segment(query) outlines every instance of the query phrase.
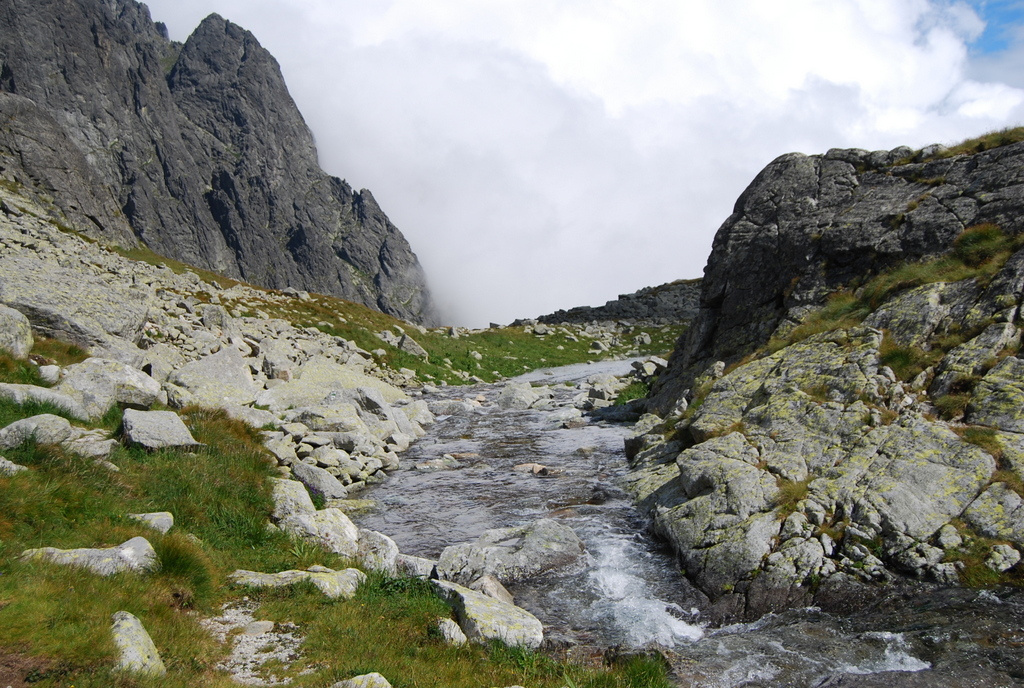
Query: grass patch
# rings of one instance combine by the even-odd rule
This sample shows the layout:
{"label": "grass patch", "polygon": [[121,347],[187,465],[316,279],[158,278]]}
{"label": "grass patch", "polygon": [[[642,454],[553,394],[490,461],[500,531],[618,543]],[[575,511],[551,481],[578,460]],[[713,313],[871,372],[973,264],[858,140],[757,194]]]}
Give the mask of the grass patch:
{"label": "grass patch", "polygon": [[941,418],[945,420],[953,420],[957,418],[962,417],[972,397],[971,393],[951,393],[933,400],[933,403],[938,411]]}
{"label": "grass patch", "polygon": [[928,160],[943,159],[963,155],[970,155],[1019,142],[1024,140],[1024,127],[1015,127],[1013,128],[1006,128],[984,134],[978,137],[971,138],[947,148],[946,150],[928,158]]}
{"label": "grass patch", "polygon": [[943,349],[937,347],[927,351],[918,346],[905,346],[896,344],[886,332],[879,350],[880,363],[890,368],[899,380],[910,381],[930,366],[934,365],[939,362],[945,353]]}
{"label": "grass patch", "polygon": [[965,427],[957,427],[953,430],[967,442],[979,447],[988,453],[998,462],[1002,461],[1003,455],[1003,447],[999,441],[997,431],[992,428],[981,426],[969,426]]}
{"label": "grass patch", "polygon": [[781,477],[777,477],[778,494],[775,500],[775,508],[779,517],[783,520],[795,511],[798,503],[807,497],[808,492],[808,488],[811,478],[809,477],[801,481],[795,481],[787,479]]}
{"label": "grass patch", "polygon": [[66,366],[84,361],[89,355],[87,351],[78,345],[60,340],[42,337],[36,337],[31,353],[52,361],[57,365]]}
{"label": "grass patch", "polygon": [[635,399],[644,398],[649,394],[650,388],[648,384],[641,381],[637,380],[630,383],[624,388],[619,393],[615,400],[614,405],[619,406],[623,406],[628,402]]}
{"label": "grass patch", "polygon": [[962,523],[956,522],[960,526],[961,534],[966,536],[964,544],[960,549],[948,552],[945,561],[961,563],[960,578],[962,584],[971,588],[988,588],[1004,585],[1024,588],[1024,572],[1018,566],[1001,573],[993,570],[984,564],[993,546],[1002,542],[970,533],[966,533]]}

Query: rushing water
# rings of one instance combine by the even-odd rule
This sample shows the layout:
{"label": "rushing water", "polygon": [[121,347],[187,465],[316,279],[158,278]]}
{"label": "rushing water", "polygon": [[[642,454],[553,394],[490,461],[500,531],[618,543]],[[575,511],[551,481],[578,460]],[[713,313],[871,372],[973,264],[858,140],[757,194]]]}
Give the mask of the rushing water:
{"label": "rushing water", "polygon": [[[713,687],[754,686],[1024,686],[1024,600],[1020,595],[949,591],[902,591],[856,614],[839,616],[811,608],[770,615],[753,623],[711,628],[702,622],[700,612],[707,600],[680,575],[671,555],[645,533],[644,522],[617,483],[626,470],[623,443],[629,426],[595,422],[566,430],[559,414],[571,406],[576,381],[601,372],[625,373],[629,363],[580,365],[534,373],[524,378],[550,385],[555,395],[548,410],[504,411],[495,405],[498,387],[448,388],[437,393],[443,398],[481,398],[479,413],[441,417],[403,457],[403,470],[365,494],[380,506],[358,519],[360,525],[391,535],[404,553],[436,558],[444,547],[476,538],[487,529],[519,525],[544,517],[556,518],[572,527],[588,549],[579,565],[509,586],[518,604],[535,614],[545,625],[547,639],[556,647],[583,649],[577,656],[597,655],[611,645],[639,649],[657,647],[670,659],[680,685]],[[454,455],[460,467],[428,472],[414,468],[415,464]],[[549,467],[549,476],[513,471],[514,465],[533,462]]]}

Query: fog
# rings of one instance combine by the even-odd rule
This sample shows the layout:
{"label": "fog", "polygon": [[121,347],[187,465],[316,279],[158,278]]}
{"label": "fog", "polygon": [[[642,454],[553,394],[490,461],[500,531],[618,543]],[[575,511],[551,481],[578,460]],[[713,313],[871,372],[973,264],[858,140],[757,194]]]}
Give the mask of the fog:
{"label": "fog", "polygon": [[368,188],[417,253],[447,322],[475,326],[533,316],[578,305],[596,305],[642,287],[701,275],[715,231],[730,213],[736,198],[764,165],[787,152],[822,153],[835,146],[877,149],[955,141],[1021,122],[1024,109],[1024,46],[1015,2],[941,2],[934,0],[649,0],[459,0],[354,2],[349,0],[150,0],[151,14],[181,41],[212,11],[250,30],[278,60],[292,95],[316,136],[322,167],[358,188]]}

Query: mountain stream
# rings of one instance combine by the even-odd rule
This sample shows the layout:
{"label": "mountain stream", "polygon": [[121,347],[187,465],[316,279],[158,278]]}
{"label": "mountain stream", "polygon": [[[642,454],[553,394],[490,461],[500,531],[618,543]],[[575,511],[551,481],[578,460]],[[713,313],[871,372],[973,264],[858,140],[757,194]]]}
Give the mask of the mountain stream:
{"label": "mountain stream", "polygon": [[[443,416],[403,456],[403,469],[362,495],[377,502],[377,509],[355,518],[359,525],[391,535],[404,553],[436,559],[445,546],[473,540],[488,529],[520,525],[542,518],[556,518],[573,528],[588,550],[581,564],[508,586],[517,603],[543,621],[548,645],[579,661],[597,661],[608,647],[628,652],[658,649],[669,659],[678,685],[712,688],[767,686],[819,687],[858,686],[1024,686],[1024,595],[1014,592],[920,589],[895,591],[878,604],[844,617],[813,608],[795,609],[753,622],[714,628],[701,619],[708,600],[682,576],[671,553],[646,533],[644,521],[618,483],[627,469],[622,443],[631,426],[594,421],[566,429],[559,414],[572,406],[576,382],[598,373],[626,374],[630,363],[619,361],[537,371],[519,379],[550,385],[555,395],[548,410],[503,410],[495,403],[500,386],[445,387],[427,399],[482,399],[477,413]],[[459,464],[446,470],[419,470],[414,465],[441,460],[447,454]],[[534,462],[548,467],[548,476],[516,471],[513,466]]]}

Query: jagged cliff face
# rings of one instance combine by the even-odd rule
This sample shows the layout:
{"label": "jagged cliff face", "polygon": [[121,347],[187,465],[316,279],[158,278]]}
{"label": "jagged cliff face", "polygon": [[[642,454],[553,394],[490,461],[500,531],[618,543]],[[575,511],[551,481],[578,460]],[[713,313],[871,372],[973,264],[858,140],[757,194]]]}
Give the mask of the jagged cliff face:
{"label": "jagged cliff face", "polygon": [[716,238],[703,283],[700,311],[657,383],[638,436],[627,443],[632,470],[627,485],[656,528],[673,545],[688,576],[713,599],[723,618],[755,617],[772,610],[841,598],[846,607],[872,596],[850,593],[850,588],[917,579],[946,585],[1024,583],[1024,368],[1021,314],[1024,294],[1024,144],[1013,144],[981,153],[893,165],[915,153],[907,148],[880,154],[836,149],[823,156],[786,155],[771,163],[746,190]]}
{"label": "jagged cliff face", "polygon": [[355,192],[344,182],[320,170],[313,138],[286,89],[278,64],[250,33],[213,14],[204,21],[183,46],[170,42],[142,4],[127,0],[1,1],[0,13],[0,166],[7,181],[30,187],[41,200],[50,200],[66,224],[89,235],[129,246],[138,238],[159,253],[263,286],[299,288],[348,298],[410,321],[434,323],[436,316],[420,264],[401,233],[387,218],[368,191]]}

